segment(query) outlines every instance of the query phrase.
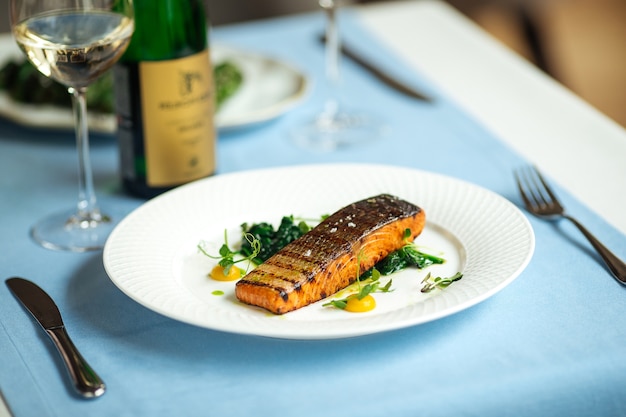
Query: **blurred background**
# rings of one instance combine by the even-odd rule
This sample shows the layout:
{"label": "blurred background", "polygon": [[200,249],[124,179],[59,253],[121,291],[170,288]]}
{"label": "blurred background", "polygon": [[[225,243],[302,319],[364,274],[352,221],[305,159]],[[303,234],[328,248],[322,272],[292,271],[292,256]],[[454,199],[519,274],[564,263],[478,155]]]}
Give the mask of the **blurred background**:
{"label": "blurred background", "polygon": [[[626,0],[445,0],[512,50],[549,74],[592,105],[626,128]],[[317,0],[204,0],[213,26],[318,10]],[[0,13],[0,33],[9,30],[7,13]],[[344,0],[342,4],[374,2],[372,0]]]}

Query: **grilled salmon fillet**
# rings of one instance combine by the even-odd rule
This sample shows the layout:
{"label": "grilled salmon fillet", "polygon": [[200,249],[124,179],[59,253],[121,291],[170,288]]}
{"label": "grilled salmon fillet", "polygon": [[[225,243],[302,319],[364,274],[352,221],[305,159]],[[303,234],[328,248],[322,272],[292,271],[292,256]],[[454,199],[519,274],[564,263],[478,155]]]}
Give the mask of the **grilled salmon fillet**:
{"label": "grilled salmon fillet", "polygon": [[[350,204],[327,218],[309,232],[289,244],[245,276],[236,285],[236,297],[243,303],[261,307],[275,314],[283,314],[297,309],[332,295],[355,281],[358,273],[364,273],[391,252],[402,247],[407,239],[411,241],[421,233],[425,224],[425,213],[421,208],[394,196],[383,194]],[[405,229],[410,229],[410,238],[405,237]]]}

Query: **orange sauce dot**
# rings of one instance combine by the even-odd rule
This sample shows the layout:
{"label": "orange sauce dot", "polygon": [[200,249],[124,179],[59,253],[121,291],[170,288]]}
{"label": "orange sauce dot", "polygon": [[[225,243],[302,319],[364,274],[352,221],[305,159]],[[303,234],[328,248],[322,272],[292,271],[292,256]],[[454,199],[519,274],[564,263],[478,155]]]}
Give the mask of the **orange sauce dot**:
{"label": "orange sauce dot", "polygon": [[224,268],[220,265],[216,265],[211,271],[209,275],[212,279],[219,281],[231,281],[239,279],[242,275],[242,270],[236,266],[232,266],[226,275]]}
{"label": "orange sauce dot", "polygon": [[345,310],[351,312],[365,312],[373,310],[375,308],[376,304],[375,300],[373,296],[368,294],[360,300],[356,296],[349,298],[346,305]]}

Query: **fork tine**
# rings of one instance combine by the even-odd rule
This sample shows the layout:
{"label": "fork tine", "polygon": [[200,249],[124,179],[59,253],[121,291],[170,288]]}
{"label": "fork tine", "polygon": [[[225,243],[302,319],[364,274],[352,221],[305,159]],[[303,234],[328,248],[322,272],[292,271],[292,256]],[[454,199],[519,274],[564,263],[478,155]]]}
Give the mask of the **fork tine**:
{"label": "fork tine", "polygon": [[548,203],[542,190],[543,190],[542,183],[540,179],[538,181],[538,176],[539,174],[536,168],[532,166],[528,166],[525,170],[526,171],[527,185],[529,191],[532,195],[536,205],[541,207],[547,205]]}
{"label": "fork tine", "polygon": [[[552,204],[556,205],[560,207],[560,203],[559,203],[558,199],[554,193],[551,188],[544,179],[539,170],[534,166],[532,168],[537,178],[543,186],[543,188],[550,198],[552,203]],[[547,203],[545,199],[543,200]]]}
{"label": "fork tine", "polygon": [[526,207],[532,212],[537,214],[552,215],[559,211],[564,211],[556,196],[539,171],[535,166],[528,166],[519,169],[514,173],[517,180],[519,191]]}
{"label": "fork tine", "polygon": [[525,167],[520,169],[520,173],[519,177],[521,178],[520,184],[520,190],[523,199],[527,207],[538,209],[539,208],[546,205],[546,200],[541,191],[541,186],[539,185],[533,170],[531,167]]}
{"label": "fork tine", "polygon": [[518,170],[514,171],[514,175],[516,179],[517,184],[520,194],[525,205],[528,207],[533,205],[533,202],[531,202],[525,190],[524,184],[524,180],[522,177],[523,172],[523,168]]}

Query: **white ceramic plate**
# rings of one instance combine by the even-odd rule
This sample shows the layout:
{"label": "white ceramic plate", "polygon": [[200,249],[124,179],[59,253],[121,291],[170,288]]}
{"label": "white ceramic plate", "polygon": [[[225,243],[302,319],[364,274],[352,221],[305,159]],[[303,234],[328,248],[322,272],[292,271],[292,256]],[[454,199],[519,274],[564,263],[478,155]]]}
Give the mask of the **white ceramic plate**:
{"label": "white ceramic plate", "polygon": [[[128,216],[113,232],[105,247],[103,257],[106,270],[113,282],[131,298],[148,308],[176,320],[221,331],[290,339],[320,339],[358,336],[416,325],[458,312],[490,297],[513,281],[529,262],[534,249],[534,234],[525,216],[512,204],[497,194],[463,181],[427,172],[379,165],[333,164],[279,168],[222,175],[182,186],[146,203]],[[392,275],[394,292],[374,294],[378,304],[375,310],[365,313],[353,313],[322,306],[322,301],[281,316],[276,316],[258,308],[240,304],[234,296],[234,282],[218,282],[206,277],[216,261],[198,253],[197,244],[202,240],[208,241],[215,254],[223,242],[224,230],[228,230],[231,245],[239,237],[241,223],[265,221],[278,224],[284,214],[312,218],[331,213],[355,201],[382,193],[390,193],[420,206],[426,211],[427,227],[415,242],[425,251],[444,257],[448,262],[422,270],[406,270]],[[450,276],[460,270],[464,278],[445,289],[425,294],[420,292],[422,279],[428,271],[437,276]],[[213,295],[217,289],[225,295]]]}
{"label": "white ceramic plate", "polygon": [[217,126],[221,129],[239,128],[271,120],[283,114],[301,102],[307,93],[308,87],[308,81],[304,74],[289,64],[263,55],[219,44],[212,48],[212,58],[215,63],[230,61],[240,68],[243,74],[244,80],[239,90],[221,106],[216,116]]}
{"label": "white ceramic plate", "polygon": [[[238,92],[222,105],[216,116],[216,125],[220,130],[237,128],[268,121],[282,115],[301,101],[305,96],[308,86],[307,78],[298,70],[289,64],[266,56],[222,45],[213,45],[211,51],[213,62],[218,63],[227,60],[234,62],[242,71],[244,80]],[[4,92],[0,90],[0,116],[26,126],[42,128],[73,129],[73,117],[70,109],[51,106],[29,105],[15,102]],[[112,133],[116,130],[115,116],[90,112],[88,116],[90,130],[105,133]],[[23,56],[10,34],[0,34],[0,68],[9,60]]]}

